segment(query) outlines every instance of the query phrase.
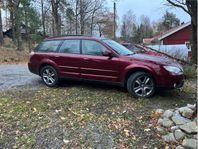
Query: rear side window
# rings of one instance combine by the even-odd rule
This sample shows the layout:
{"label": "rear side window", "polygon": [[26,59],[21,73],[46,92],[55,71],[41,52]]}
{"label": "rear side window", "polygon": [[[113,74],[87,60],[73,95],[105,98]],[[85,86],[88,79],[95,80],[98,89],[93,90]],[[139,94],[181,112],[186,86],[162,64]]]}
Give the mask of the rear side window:
{"label": "rear side window", "polygon": [[80,40],[65,40],[62,44],[59,50],[59,52],[64,53],[69,53],[80,54]]}
{"label": "rear side window", "polygon": [[58,47],[62,41],[63,40],[52,40],[48,41],[44,41],[38,45],[38,48],[37,46],[36,51],[51,52],[56,52],[58,48]]}
{"label": "rear side window", "polygon": [[107,49],[101,44],[95,41],[89,40],[82,40],[82,52],[83,54],[92,55],[101,56],[103,55],[102,52]]}

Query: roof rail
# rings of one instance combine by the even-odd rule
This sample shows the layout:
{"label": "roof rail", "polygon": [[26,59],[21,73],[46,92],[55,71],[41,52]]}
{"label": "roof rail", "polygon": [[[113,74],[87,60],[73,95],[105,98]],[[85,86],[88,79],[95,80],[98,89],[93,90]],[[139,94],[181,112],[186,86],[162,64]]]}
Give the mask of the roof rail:
{"label": "roof rail", "polygon": [[63,37],[71,37],[74,36],[72,37],[79,36],[92,37],[94,36],[88,35],[62,35],[58,36],[50,36],[46,38],[50,38]]}

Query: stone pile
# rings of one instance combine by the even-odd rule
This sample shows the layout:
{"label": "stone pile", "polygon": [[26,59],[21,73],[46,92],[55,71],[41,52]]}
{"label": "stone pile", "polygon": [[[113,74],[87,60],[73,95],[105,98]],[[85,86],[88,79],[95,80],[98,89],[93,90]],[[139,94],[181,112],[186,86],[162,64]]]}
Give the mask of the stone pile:
{"label": "stone pile", "polygon": [[165,111],[161,109],[158,109],[154,112],[159,115],[159,118],[157,122],[157,126],[156,128],[157,130],[160,134],[162,138],[166,143],[175,144],[177,145],[176,149],[184,149],[188,148],[193,149],[198,149],[198,140],[197,136],[198,130],[198,121],[196,112],[196,105],[187,104],[187,106],[179,108],[174,109],[170,109]]}

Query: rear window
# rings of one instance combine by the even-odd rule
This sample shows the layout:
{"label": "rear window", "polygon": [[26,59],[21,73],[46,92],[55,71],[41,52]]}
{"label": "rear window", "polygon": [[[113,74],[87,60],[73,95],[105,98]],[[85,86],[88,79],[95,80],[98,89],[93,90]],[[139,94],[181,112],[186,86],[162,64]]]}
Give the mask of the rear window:
{"label": "rear window", "polygon": [[58,47],[62,41],[63,40],[50,40],[48,41],[44,41],[39,44],[35,49],[36,51],[49,52],[56,52],[58,48]]}

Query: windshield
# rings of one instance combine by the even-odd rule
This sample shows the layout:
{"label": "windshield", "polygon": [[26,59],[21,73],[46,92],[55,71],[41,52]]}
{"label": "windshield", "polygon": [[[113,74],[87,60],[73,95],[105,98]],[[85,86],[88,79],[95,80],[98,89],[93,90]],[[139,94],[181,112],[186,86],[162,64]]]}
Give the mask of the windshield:
{"label": "windshield", "polygon": [[134,54],[134,53],[125,47],[118,43],[112,40],[106,39],[104,39],[103,42],[104,42],[109,46],[116,52],[120,55],[125,56]]}

